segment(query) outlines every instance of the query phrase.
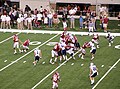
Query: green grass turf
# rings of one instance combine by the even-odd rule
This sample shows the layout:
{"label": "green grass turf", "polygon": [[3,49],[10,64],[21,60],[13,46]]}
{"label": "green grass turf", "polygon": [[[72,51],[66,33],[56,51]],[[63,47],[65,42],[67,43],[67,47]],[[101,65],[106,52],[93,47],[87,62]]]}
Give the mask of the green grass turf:
{"label": "green grass turf", "polygon": [[[43,78],[58,66],[59,66],[59,59],[57,63],[53,65],[49,64],[49,61],[51,57],[51,50],[54,48],[51,46],[44,45],[39,48],[42,50],[43,57],[39,62],[37,66],[33,66],[32,61],[33,63],[34,57],[33,52],[21,59],[21,60],[2,71],[0,73],[0,89],[30,89]],[[76,61],[72,59],[59,69],[58,70],[60,74],[61,78],[62,81],[59,84],[59,89],[91,89],[91,87],[88,75],[89,75],[89,65],[91,56],[89,52],[91,50],[89,49],[86,50],[85,60],[79,59],[77,54],[75,57],[76,57]],[[97,49],[96,56],[95,54],[95,58],[93,61],[97,66],[99,70],[99,75],[96,77],[95,82],[97,82],[106,72],[109,68],[109,66],[112,66],[120,57],[119,53],[120,51],[119,49],[115,49],[114,46],[119,45],[120,45],[120,37],[116,37],[112,46],[110,47],[108,47],[108,42],[104,37],[100,37],[100,49]],[[4,44],[0,44],[0,54],[0,69],[7,65],[20,57],[25,54],[25,53],[14,55],[13,56],[13,51],[12,46],[13,42],[12,39],[8,41],[3,43]],[[104,80],[100,83],[96,89],[119,89],[119,74],[120,76],[119,67],[120,63],[119,62],[115,69],[113,69]],[[21,34],[23,33],[19,34],[19,38],[23,41],[29,38],[32,41],[39,41],[43,43],[44,42],[50,38],[54,36],[55,35],[43,34]],[[52,75],[51,75],[37,87],[35,88],[38,89],[51,89],[52,85],[52,83],[51,79]],[[85,41],[90,41],[91,39],[91,37],[87,36],[77,36],[81,46]],[[60,37],[61,36],[59,36],[50,41],[51,42],[58,42]],[[31,50],[38,46],[30,46],[30,50]],[[45,61],[46,62],[44,65],[41,63]],[[102,69],[101,65],[105,65],[104,66]],[[4,62],[4,60],[9,60],[6,62]],[[73,66],[70,64],[74,63],[74,65]],[[26,61],[26,63],[23,63],[23,61]],[[84,64],[84,66],[81,66],[81,64]],[[8,37],[6,34],[5,38]],[[113,80],[114,78],[114,84],[113,82],[112,78]],[[10,36],[12,35],[11,33]],[[1,41],[1,37],[0,39]]]}
{"label": "green grass turf", "polygon": [[0,42],[6,39],[16,33],[1,33],[0,31]]}

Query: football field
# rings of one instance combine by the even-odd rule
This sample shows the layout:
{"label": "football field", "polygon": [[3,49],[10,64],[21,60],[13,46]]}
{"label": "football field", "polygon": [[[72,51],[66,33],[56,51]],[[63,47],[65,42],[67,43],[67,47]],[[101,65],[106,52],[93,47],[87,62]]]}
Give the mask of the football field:
{"label": "football field", "polygon": [[[95,63],[98,68],[99,75],[95,78],[95,85],[91,86],[90,84],[89,75],[89,65],[91,61],[90,49],[86,49],[86,53],[85,58],[84,60],[78,57],[78,54],[76,50],[75,56],[76,60],[74,60],[68,56],[69,60],[70,61],[62,61],[62,63],[60,63],[59,59],[54,65],[50,64],[49,61],[51,57],[51,51],[53,48],[55,43],[60,41],[60,34],[54,34],[34,33],[17,33],[19,32],[12,33],[4,32],[0,32],[0,83],[0,89],[51,89],[52,85],[52,79],[51,81],[52,74],[53,72],[58,71],[60,74],[61,78],[61,82],[59,82],[59,89],[120,89],[120,77],[119,79],[120,71],[120,45],[120,37],[115,37],[114,42],[111,47],[108,46],[108,42],[105,38],[104,36],[100,36],[100,47],[97,51],[95,57],[92,61],[93,62]],[[27,39],[30,39],[31,43],[29,47],[30,49],[25,53],[18,53],[14,55],[13,46],[13,42],[12,35],[14,34],[18,34],[20,40],[23,42]],[[42,58],[36,66],[33,65],[34,58],[34,54],[33,52],[36,47],[40,48],[42,52]],[[81,46],[82,46],[84,42],[89,41],[87,42],[91,41],[92,36],[87,36],[76,35]],[[117,48],[114,47],[116,46]]]}

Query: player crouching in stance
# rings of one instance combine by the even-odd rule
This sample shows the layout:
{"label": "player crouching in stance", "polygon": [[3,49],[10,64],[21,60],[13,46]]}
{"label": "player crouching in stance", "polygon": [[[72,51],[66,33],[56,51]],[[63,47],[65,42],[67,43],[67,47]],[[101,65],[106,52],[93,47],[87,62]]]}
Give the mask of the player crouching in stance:
{"label": "player crouching in stance", "polygon": [[93,34],[92,40],[97,46],[98,49],[99,47],[99,38],[98,34]]}
{"label": "player crouching in stance", "polygon": [[28,45],[29,47],[30,40],[28,39],[23,43],[22,44],[22,48],[23,46],[22,52],[27,52],[28,48],[29,49]]}
{"label": "player crouching in stance", "polygon": [[33,64],[36,65],[40,58],[42,58],[42,54],[41,50],[38,49],[40,48],[36,48],[34,51],[34,58],[35,56]]}
{"label": "player crouching in stance", "polygon": [[62,81],[60,80],[60,76],[58,72],[55,72],[52,77],[53,85],[52,84],[52,89],[56,89],[54,88],[58,89],[58,81]]}
{"label": "player crouching in stance", "polygon": [[96,65],[93,64],[95,63],[90,63],[90,76],[89,74],[90,77],[91,85],[93,85],[95,80],[94,79],[98,74],[97,70],[98,70],[96,66]]}
{"label": "player crouching in stance", "polygon": [[109,43],[109,46],[111,46],[113,42],[114,38],[115,37],[111,35],[109,31],[108,34],[106,37]]}
{"label": "player crouching in stance", "polygon": [[[54,64],[54,62],[58,61],[57,60],[58,56],[60,56],[60,62],[62,60],[61,51],[60,45],[57,43],[54,47],[52,51],[51,50],[52,58],[50,59],[50,63],[53,64]],[[53,58],[55,57],[54,61],[53,63]]]}
{"label": "player crouching in stance", "polygon": [[20,53],[21,51],[19,47],[19,43],[22,41],[20,41],[18,36],[15,34],[14,36],[13,34],[13,39],[14,45],[13,43],[14,54],[16,54],[17,53],[16,48],[19,50]]}
{"label": "player crouching in stance", "polygon": [[80,51],[81,49],[80,53],[81,52],[78,56],[82,58],[80,59],[84,59],[84,55],[86,54],[86,50],[85,49],[89,47],[89,42],[85,42],[81,48]]}

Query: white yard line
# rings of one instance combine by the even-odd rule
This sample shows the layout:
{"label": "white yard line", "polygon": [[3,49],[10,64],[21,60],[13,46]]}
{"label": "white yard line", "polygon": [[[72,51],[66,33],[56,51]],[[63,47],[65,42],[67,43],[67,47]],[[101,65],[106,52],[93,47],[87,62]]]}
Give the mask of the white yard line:
{"label": "white yard line", "polygon": [[92,89],[95,89],[98,85],[108,74],[119,62],[120,60],[119,58],[118,61],[114,63],[114,64],[104,75],[94,86]]}
{"label": "white yard line", "polygon": [[[7,41],[12,38],[14,37],[12,36],[0,42],[0,44],[1,44]],[[20,33],[17,33],[18,36]]]}
{"label": "white yard line", "polygon": [[[39,85],[46,79],[51,75],[62,66],[73,57],[69,57],[68,60],[65,61],[56,68],[46,76],[41,80],[33,87],[30,89],[34,89]],[[80,51],[81,50],[77,51],[74,55],[75,55],[80,52]]]}
{"label": "white yard line", "polygon": [[51,40],[58,36],[60,34],[58,34],[54,36],[45,42],[33,49],[24,55],[12,62],[6,66],[0,69],[0,72],[4,70],[15,63],[23,58],[35,50],[35,49],[40,47],[47,43]]}

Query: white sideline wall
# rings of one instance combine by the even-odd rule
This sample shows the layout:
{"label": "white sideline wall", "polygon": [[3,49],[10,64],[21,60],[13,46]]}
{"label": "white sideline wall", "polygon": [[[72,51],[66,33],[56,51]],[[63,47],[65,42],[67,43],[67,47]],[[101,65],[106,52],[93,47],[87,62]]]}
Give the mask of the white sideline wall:
{"label": "white sideline wall", "polygon": [[[62,31],[54,31],[40,30],[25,30],[11,29],[0,29],[0,32],[9,32],[13,33],[14,32],[27,33],[32,33],[36,34],[36,33],[49,34],[60,34],[64,32]],[[89,33],[90,32],[79,32],[67,31],[70,33],[76,35],[88,35]],[[92,33],[91,32],[90,35],[95,34],[97,34],[101,36],[105,36],[109,33],[99,32],[96,32]],[[110,33],[114,36],[120,36],[120,33]]]}
{"label": "white sideline wall", "polygon": [[39,10],[40,10],[40,6],[44,7],[42,8],[44,9],[48,9],[46,8],[49,4],[49,0],[20,0],[20,8],[24,10],[26,5],[31,6],[29,7],[33,10],[37,8]]}

